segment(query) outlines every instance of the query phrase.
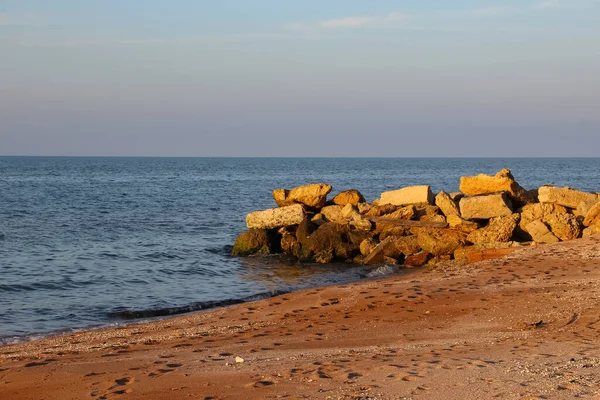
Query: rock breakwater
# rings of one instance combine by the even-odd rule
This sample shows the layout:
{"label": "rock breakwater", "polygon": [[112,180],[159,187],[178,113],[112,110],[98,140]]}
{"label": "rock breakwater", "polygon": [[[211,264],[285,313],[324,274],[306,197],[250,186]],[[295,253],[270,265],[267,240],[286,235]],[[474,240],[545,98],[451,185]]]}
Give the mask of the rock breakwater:
{"label": "rock breakwater", "polygon": [[434,194],[428,185],[406,187],[381,193],[379,198],[369,204],[358,190],[353,189],[340,192],[328,201],[327,197],[333,189],[329,184],[312,184],[290,189],[277,189],[272,192],[277,208],[250,213],[246,219],[248,230],[238,236],[232,251],[235,256],[264,255],[282,253],[295,257],[301,262],[343,262],[367,265],[398,264],[408,267],[416,267],[455,259],[470,262],[507,254],[523,246],[571,240],[600,233],[600,194],[584,192],[565,187],[543,186],[535,190],[526,190],[516,182],[510,170],[504,169],[495,174],[460,177],[460,192],[452,193],[441,192]]}

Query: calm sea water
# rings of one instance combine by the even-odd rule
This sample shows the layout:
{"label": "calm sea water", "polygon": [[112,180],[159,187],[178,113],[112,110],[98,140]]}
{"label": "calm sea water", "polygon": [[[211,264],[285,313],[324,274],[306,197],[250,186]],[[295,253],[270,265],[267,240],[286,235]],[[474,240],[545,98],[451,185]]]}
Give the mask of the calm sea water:
{"label": "calm sea water", "polygon": [[299,266],[279,260],[240,259],[229,256],[229,247],[244,228],[245,215],[249,212],[275,206],[270,191],[279,187],[289,188],[307,183],[326,182],[334,185],[334,192],[356,187],[371,201],[383,191],[416,184],[429,184],[436,190],[457,191],[460,176],[495,172],[507,166],[525,188],[534,188],[544,184],[567,185],[581,190],[600,191],[600,159],[267,159],[233,158],[41,158],[0,157],[0,235],[5,235],[0,241],[0,341],[8,342],[23,336],[116,323],[123,317],[145,317],[200,309],[254,296],[309,287],[364,279],[368,270],[341,265]]}

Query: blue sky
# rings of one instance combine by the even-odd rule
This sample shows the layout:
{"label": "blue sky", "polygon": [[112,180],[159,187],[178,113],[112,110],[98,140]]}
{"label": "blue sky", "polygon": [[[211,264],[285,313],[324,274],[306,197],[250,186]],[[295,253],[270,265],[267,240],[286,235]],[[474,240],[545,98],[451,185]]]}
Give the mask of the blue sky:
{"label": "blue sky", "polygon": [[600,0],[480,1],[373,1],[341,0],[296,2],[276,0],[165,1],[151,0],[54,1],[0,0],[0,155],[144,155],[189,156],[599,156],[600,139]]}

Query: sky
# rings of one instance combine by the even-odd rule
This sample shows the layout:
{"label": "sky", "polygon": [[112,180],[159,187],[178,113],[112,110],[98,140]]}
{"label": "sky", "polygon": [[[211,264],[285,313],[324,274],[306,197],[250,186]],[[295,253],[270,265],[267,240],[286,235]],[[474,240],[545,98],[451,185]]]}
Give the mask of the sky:
{"label": "sky", "polygon": [[329,0],[284,1],[280,0],[0,0],[0,155],[123,156],[410,157],[507,157],[600,156],[600,0],[457,0],[453,1]]}

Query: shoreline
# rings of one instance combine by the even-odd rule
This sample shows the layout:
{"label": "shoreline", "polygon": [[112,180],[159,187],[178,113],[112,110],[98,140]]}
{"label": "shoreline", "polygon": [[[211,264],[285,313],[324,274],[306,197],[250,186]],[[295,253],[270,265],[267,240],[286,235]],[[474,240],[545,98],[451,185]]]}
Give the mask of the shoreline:
{"label": "shoreline", "polygon": [[[343,283],[332,283],[289,290],[276,290],[269,292],[262,292],[242,298],[234,298],[217,301],[206,301],[196,302],[186,305],[160,309],[125,310],[120,312],[113,312],[108,315],[118,314],[129,315],[167,310],[167,314],[152,316],[116,318],[112,321],[81,327],[60,329],[47,332],[37,332],[26,334],[0,337],[0,350],[6,346],[17,345],[39,340],[87,332],[116,329],[144,324],[150,324],[168,319],[183,317],[228,308],[233,306],[246,304],[269,299],[283,295],[292,294],[312,289],[319,289],[337,286],[350,283],[358,283],[385,279],[391,277],[400,277],[417,273],[422,268],[401,268],[396,265],[385,265],[370,267],[365,267],[365,274],[362,278]],[[380,276],[370,276],[368,275],[382,267],[389,267],[394,268],[394,272],[384,273]],[[171,310],[189,309],[189,311],[171,312]],[[219,305],[204,307],[208,303]],[[264,261],[264,258],[256,256],[257,260]],[[296,264],[290,264],[291,267],[296,267]],[[358,268],[352,265],[348,268]],[[344,265],[339,263],[333,265]]]}
{"label": "shoreline", "polygon": [[595,345],[600,327],[600,235],[590,238],[524,249],[505,257],[459,267],[448,266],[404,276],[310,289],[243,304],[123,327],[79,332],[0,347],[0,397],[14,399],[113,398],[136,399],[184,398],[243,399],[278,398],[363,398],[382,399],[413,398],[574,398],[594,398],[600,386],[600,347]]}

